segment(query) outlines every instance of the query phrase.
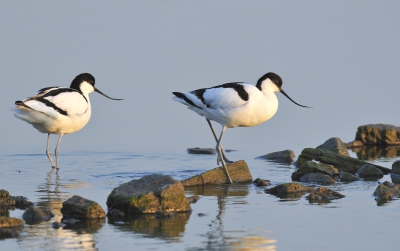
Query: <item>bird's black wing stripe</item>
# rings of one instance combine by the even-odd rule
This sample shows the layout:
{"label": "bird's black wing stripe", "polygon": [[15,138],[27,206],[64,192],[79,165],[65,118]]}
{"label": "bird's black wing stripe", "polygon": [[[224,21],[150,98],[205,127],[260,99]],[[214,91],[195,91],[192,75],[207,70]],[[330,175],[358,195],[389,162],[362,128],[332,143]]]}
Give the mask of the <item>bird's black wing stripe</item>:
{"label": "bird's black wing stripe", "polygon": [[86,101],[88,104],[88,101],[84,95],[79,91],[74,89],[68,88],[59,88],[52,90],[42,96],[43,98],[51,96],[56,96],[62,93],[69,92],[76,92],[81,94],[82,96]]}
{"label": "bird's black wing stripe", "polygon": [[54,86],[53,87],[49,87],[43,88],[38,91],[38,94],[41,94],[46,91],[53,88],[59,88],[61,87]]}
{"label": "bird's black wing stripe", "polygon": [[52,108],[58,112],[59,113],[65,116],[68,116],[68,113],[65,111],[56,106],[56,105],[48,100],[43,98],[44,97],[38,97],[34,99],[40,102],[41,102],[47,106]]}
{"label": "bird's black wing stripe", "polygon": [[186,102],[191,105],[201,109],[201,108],[197,106],[189,99],[182,93],[178,92],[173,92],[173,94],[179,98],[183,99]]}
{"label": "bird's black wing stripe", "polygon": [[203,88],[201,89],[195,90],[191,92],[193,94],[197,96],[195,97],[198,97],[202,102],[204,104],[208,107],[210,107],[205,101],[203,94],[204,94],[204,93],[207,89],[208,88]]}
{"label": "bird's black wing stripe", "polygon": [[249,95],[245,90],[243,85],[241,83],[243,82],[234,82],[230,83],[226,83],[218,86],[211,87],[214,88],[231,88],[235,90],[238,94],[242,100],[247,101],[249,100]]}

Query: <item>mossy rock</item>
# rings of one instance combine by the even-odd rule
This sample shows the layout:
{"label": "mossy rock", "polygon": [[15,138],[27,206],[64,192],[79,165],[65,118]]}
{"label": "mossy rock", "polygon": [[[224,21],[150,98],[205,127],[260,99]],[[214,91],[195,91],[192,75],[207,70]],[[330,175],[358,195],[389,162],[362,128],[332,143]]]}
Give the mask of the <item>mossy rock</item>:
{"label": "mossy rock", "polygon": [[62,206],[61,211],[64,217],[83,218],[93,219],[96,218],[105,218],[106,214],[105,212],[97,202],[89,200],[79,196],[76,195],[63,202]]}
{"label": "mossy rock", "polygon": [[109,210],[114,209],[134,214],[152,214],[158,212],[185,212],[191,210],[190,205],[184,193],[183,185],[178,181],[174,180],[171,176],[155,174],[145,176],[138,180],[133,180],[118,187],[113,190],[107,199],[107,205]]}

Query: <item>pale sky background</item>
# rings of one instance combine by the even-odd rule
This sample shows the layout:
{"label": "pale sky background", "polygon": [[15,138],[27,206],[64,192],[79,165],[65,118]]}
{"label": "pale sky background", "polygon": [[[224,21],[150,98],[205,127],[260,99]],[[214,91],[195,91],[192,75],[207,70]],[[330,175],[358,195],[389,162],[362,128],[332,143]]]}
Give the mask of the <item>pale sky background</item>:
{"label": "pale sky background", "polygon": [[[298,103],[314,107],[310,109],[300,108],[278,93],[279,111],[270,121],[253,128],[228,129],[224,137],[223,145],[228,149],[251,150],[261,154],[286,149],[300,150],[306,146],[315,147],[334,135],[346,142],[353,140],[358,126],[371,123],[383,123],[399,125],[400,86],[398,82],[400,75],[400,1],[233,1],[0,1],[0,26],[1,124],[0,137],[2,151],[16,153],[45,152],[46,135],[38,132],[28,124],[15,118],[10,110],[16,101],[34,95],[39,89],[49,86],[69,86],[73,77],[87,71],[95,76],[97,88],[114,98],[124,98],[124,101],[111,101],[94,92],[90,96],[93,108],[91,121],[80,132],[64,136],[60,151],[100,150],[105,151],[157,151],[171,148],[184,150],[188,147],[214,147],[215,143],[205,120],[182,105],[171,100],[171,91],[188,91],[234,81],[243,81],[255,84],[259,77],[272,70],[283,78],[283,89]],[[53,146],[59,136],[52,136]],[[216,123],[215,127],[219,132],[220,126]]]}

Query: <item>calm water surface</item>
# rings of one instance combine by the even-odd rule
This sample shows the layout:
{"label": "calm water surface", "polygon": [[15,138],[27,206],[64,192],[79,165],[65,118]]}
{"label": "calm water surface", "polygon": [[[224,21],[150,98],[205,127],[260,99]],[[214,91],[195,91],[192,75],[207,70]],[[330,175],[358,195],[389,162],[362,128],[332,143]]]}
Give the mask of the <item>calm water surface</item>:
{"label": "calm water surface", "polygon": [[[160,220],[150,216],[144,217],[134,217],[118,220],[108,219],[84,222],[56,229],[52,228],[52,222],[61,221],[60,207],[63,201],[74,195],[78,195],[96,201],[106,210],[106,199],[111,190],[121,184],[148,174],[158,173],[171,175],[179,181],[214,167],[216,162],[216,156],[198,155],[188,155],[184,151],[176,152],[172,151],[160,152],[60,152],[61,170],[48,174],[50,168],[46,156],[42,153],[3,153],[0,157],[0,188],[6,189],[13,195],[23,195],[38,206],[48,208],[56,215],[51,220],[34,225],[26,224],[19,237],[0,240],[1,250],[173,250],[398,250],[400,242],[397,235],[399,220],[400,202],[396,200],[382,206],[377,206],[372,194],[379,183],[391,179],[387,175],[379,181],[359,181],[348,184],[338,183],[330,187],[347,197],[324,205],[309,204],[304,196],[296,200],[283,199],[264,193],[264,188],[259,188],[252,185],[225,185],[209,187],[205,189],[187,189],[187,196],[197,194],[201,196],[200,200],[192,206],[192,212],[187,214],[179,214],[172,218]],[[271,180],[273,185],[291,181],[291,174],[294,170],[293,166],[264,161],[254,158],[265,153],[235,151],[227,154],[233,160],[243,159],[248,163],[254,179],[258,177]],[[389,157],[369,157],[370,161],[389,168],[395,160],[400,159],[396,155]],[[11,217],[22,217],[23,209],[9,212]],[[356,153],[351,153],[353,157],[357,157]],[[359,158],[367,158],[359,154]]]}

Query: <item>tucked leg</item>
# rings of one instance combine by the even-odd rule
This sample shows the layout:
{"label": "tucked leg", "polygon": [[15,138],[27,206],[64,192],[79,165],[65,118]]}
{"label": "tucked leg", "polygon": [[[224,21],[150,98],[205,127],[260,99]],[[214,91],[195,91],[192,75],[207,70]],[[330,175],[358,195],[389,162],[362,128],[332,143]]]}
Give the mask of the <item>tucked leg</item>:
{"label": "tucked leg", "polygon": [[[223,158],[221,157],[223,150],[220,143],[221,143],[222,137],[226,129],[225,125],[222,129],[221,134],[218,141],[217,140],[216,151],[217,151],[220,158]],[[224,162],[225,161],[221,161],[226,175],[228,180],[228,183],[231,184],[233,183],[226,166]]]}
{"label": "tucked leg", "polygon": [[60,136],[58,140],[57,145],[55,149],[56,164],[56,168],[59,168],[58,160],[59,146],[60,145],[63,134],[64,133],[60,133]]}
{"label": "tucked leg", "polygon": [[[233,161],[231,161],[227,158],[223,149],[222,145],[220,145],[221,151],[222,155],[221,153],[223,160],[228,164],[233,163]],[[219,140],[217,136],[210,120],[206,118],[207,121],[210,127],[215,139],[218,144]],[[222,160],[221,161],[221,156],[219,155],[218,154],[217,160],[217,164],[219,164]]]}
{"label": "tucked leg", "polygon": [[46,150],[46,154],[50,161],[51,163],[53,169],[55,166],[51,156],[51,154],[49,150],[50,140],[50,133],[48,133],[47,146]]}

